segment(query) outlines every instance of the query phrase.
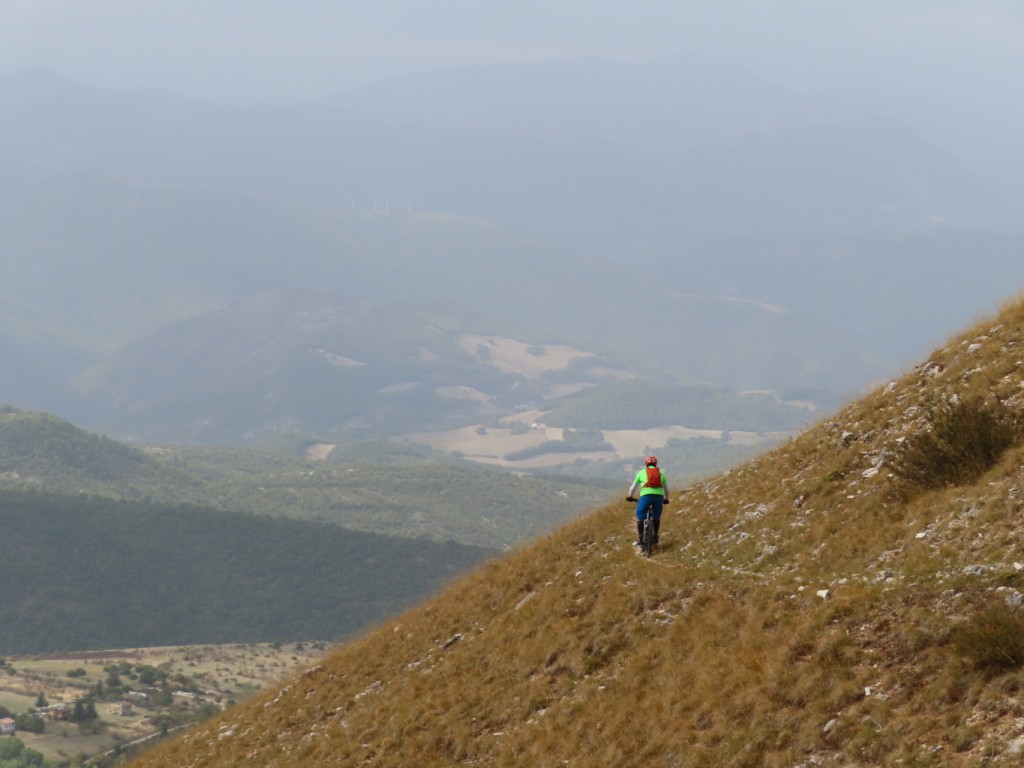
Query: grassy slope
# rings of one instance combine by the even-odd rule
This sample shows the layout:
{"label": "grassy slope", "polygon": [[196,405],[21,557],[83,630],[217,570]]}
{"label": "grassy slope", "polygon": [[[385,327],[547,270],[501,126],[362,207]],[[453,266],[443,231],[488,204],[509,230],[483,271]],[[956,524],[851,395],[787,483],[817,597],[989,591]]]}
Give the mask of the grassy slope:
{"label": "grassy slope", "polygon": [[987,633],[971,647],[955,642],[988,606],[997,613],[1023,582],[1013,562],[1020,557],[1024,448],[1019,443],[976,483],[899,498],[891,467],[909,437],[927,430],[927,406],[940,398],[989,391],[1019,410],[1023,400],[1024,303],[954,339],[922,366],[761,458],[691,489],[662,524],[664,546],[652,561],[632,554],[630,507],[612,505],[466,577],[441,596],[354,642],[280,689],[140,758],[137,768],[332,765],[569,765],[779,766],[978,765],[1007,752],[1024,711],[1016,695],[1024,683],[1020,666],[983,667],[985,645],[997,655],[1023,631],[1019,614],[1003,610],[1004,630]]}

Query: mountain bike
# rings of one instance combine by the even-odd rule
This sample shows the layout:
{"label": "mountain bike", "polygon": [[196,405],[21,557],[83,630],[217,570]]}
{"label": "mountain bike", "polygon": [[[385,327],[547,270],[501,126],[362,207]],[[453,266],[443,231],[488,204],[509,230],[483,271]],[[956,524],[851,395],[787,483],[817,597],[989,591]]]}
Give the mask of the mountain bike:
{"label": "mountain bike", "polygon": [[[653,551],[655,531],[653,518],[651,514],[651,507],[648,507],[646,516],[643,522],[643,526],[641,532],[640,541],[642,554],[647,557],[651,556]],[[629,499],[635,504],[639,499]]]}

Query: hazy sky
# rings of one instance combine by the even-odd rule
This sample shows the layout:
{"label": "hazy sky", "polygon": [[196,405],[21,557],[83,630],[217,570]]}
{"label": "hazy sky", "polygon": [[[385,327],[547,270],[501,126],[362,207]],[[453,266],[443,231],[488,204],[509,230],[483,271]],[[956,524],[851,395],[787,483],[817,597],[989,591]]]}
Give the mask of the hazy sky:
{"label": "hazy sky", "polygon": [[294,3],[265,0],[0,0],[0,71],[42,66],[98,85],[163,87],[198,97],[246,100],[312,96],[390,74],[449,64],[590,55],[630,58],[698,52],[765,70],[808,87],[823,87],[838,79],[868,80],[884,73],[921,75],[921,68],[939,67],[937,78],[1024,62],[1024,4],[1017,1],[847,0],[682,0],[517,0],[513,3],[483,0],[304,0]]}
{"label": "hazy sky", "polygon": [[382,77],[446,65],[495,61],[510,62],[593,55],[632,60],[683,53],[706,55],[756,71],[783,84],[806,91],[824,91],[882,106],[919,128],[929,125],[935,139],[961,144],[968,152],[974,142],[978,162],[984,162],[987,141],[970,130],[984,121],[1007,140],[1024,130],[1024,4],[1018,0],[634,0],[301,0],[292,4],[279,0],[0,0],[0,73],[38,66],[90,84],[114,87],[160,87],[198,98],[239,103],[313,98]]}

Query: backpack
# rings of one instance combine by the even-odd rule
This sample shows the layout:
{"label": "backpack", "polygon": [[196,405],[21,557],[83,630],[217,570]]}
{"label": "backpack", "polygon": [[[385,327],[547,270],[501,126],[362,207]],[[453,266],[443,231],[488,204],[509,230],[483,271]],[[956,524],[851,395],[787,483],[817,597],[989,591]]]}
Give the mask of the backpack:
{"label": "backpack", "polygon": [[662,476],[660,470],[656,467],[647,467],[646,469],[647,479],[643,487],[654,488],[662,488]]}

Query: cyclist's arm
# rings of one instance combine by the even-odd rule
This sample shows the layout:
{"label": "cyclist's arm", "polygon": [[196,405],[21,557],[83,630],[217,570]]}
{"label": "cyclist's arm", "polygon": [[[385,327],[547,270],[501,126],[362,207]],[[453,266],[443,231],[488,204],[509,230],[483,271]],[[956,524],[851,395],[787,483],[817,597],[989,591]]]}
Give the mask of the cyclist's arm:
{"label": "cyclist's arm", "polygon": [[634,480],[633,484],[631,485],[627,496],[635,498],[641,489],[641,484],[638,480]]}

